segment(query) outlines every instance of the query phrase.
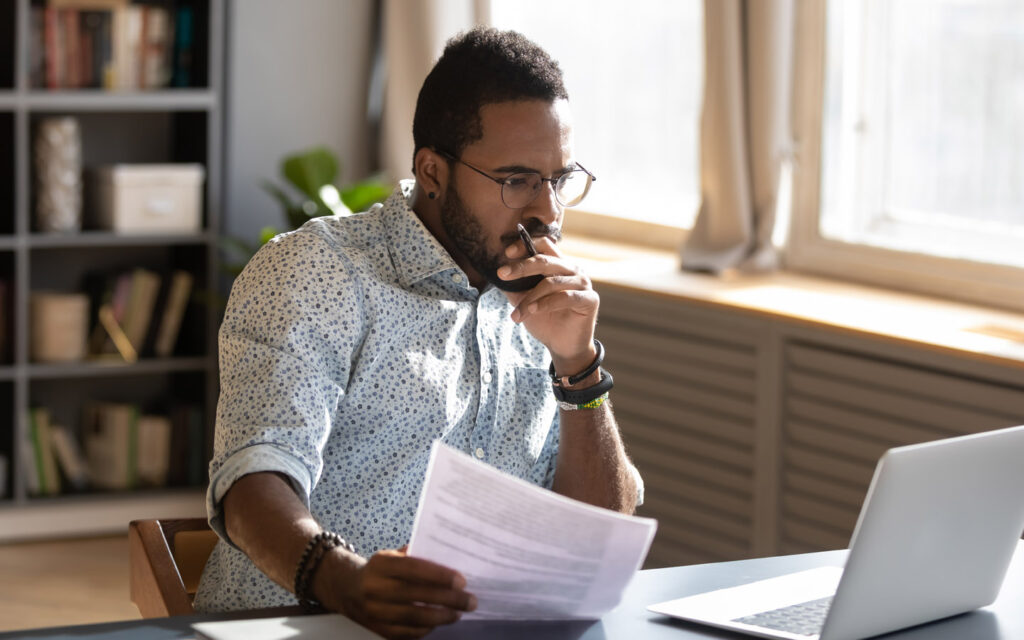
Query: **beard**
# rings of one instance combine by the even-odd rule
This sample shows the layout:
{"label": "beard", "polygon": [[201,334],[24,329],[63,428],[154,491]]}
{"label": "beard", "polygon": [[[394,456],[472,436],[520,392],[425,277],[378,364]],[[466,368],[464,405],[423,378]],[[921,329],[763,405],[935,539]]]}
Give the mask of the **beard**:
{"label": "beard", "polygon": [[[511,280],[504,280],[497,276],[497,270],[508,262],[503,253],[493,253],[488,250],[484,231],[478,220],[469,210],[460,198],[453,179],[444,200],[441,204],[441,223],[451,241],[475,270],[484,276],[489,283],[502,290],[512,292],[519,292],[531,289],[542,280],[544,276],[537,275]],[[524,225],[533,236],[539,229],[557,241],[560,237],[560,232],[557,227],[546,227],[533,218],[533,225]],[[517,233],[513,232],[502,238],[502,246],[506,247],[520,239]]]}

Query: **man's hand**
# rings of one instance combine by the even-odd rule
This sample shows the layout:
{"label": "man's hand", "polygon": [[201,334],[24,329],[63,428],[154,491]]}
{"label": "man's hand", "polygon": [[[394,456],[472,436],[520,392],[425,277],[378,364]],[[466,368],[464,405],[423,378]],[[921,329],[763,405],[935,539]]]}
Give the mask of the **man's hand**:
{"label": "man's hand", "polygon": [[[368,560],[336,546],[327,553],[313,575],[310,587],[313,598],[328,609],[342,613],[374,631],[389,638],[420,638],[436,626],[456,621],[462,612],[476,609],[476,598],[465,591],[465,578],[458,572],[425,560],[406,556],[405,549],[379,551]],[[321,529],[283,474],[260,472],[241,477],[228,491],[223,501],[227,532],[233,541],[244,550],[259,568],[281,586],[292,589],[296,566],[307,543]]]}
{"label": "man's hand", "polygon": [[600,298],[593,288],[590,279],[575,266],[567,261],[551,238],[543,237],[534,240],[539,255],[528,257],[524,246],[519,241],[507,247],[505,255],[513,261],[496,272],[501,279],[512,280],[533,275],[541,275],[545,278],[531,290],[523,292],[504,292],[515,308],[511,316],[514,321],[523,323],[527,330],[549,349],[557,372],[563,375],[572,375],[588,367],[596,356],[593,339]]}
{"label": "man's hand", "polygon": [[430,632],[434,627],[455,622],[461,617],[461,612],[475,610],[477,602],[473,595],[465,591],[466,581],[458,572],[429,561],[408,556],[404,548],[400,550],[382,550],[365,560],[341,551],[329,555],[314,577],[313,592],[327,608],[340,612],[366,627],[388,638],[418,638]]}

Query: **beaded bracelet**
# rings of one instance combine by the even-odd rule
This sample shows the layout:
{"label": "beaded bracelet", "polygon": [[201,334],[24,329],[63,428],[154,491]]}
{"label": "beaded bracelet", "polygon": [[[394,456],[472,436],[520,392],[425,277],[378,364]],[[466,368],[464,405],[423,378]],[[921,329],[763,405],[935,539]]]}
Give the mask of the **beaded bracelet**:
{"label": "beaded bracelet", "polygon": [[604,392],[604,393],[591,401],[577,404],[559,401],[558,406],[564,410],[585,410],[596,409],[600,407],[609,399],[609,392]]}
{"label": "beaded bracelet", "polygon": [[309,590],[313,576],[327,552],[336,547],[340,546],[355,554],[355,549],[353,545],[334,532],[321,531],[308,542],[297,565],[294,586],[294,592],[304,610],[309,611],[316,611],[320,606],[309,595]]}

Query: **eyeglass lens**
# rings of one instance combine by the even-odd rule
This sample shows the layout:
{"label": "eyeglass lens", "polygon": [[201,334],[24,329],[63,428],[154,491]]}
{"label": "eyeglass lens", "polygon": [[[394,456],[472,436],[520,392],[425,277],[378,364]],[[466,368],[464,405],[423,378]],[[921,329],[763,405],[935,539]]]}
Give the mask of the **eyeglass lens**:
{"label": "eyeglass lens", "polygon": [[[545,182],[540,175],[533,173],[522,173],[510,176],[502,183],[502,197],[505,204],[511,208],[522,208],[528,205],[538,196]],[[570,207],[577,205],[583,200],[590,188],[591,178],[584,170],[574,170],[565,173],[553,182],[554,193],[557,201],[563,206]]]}

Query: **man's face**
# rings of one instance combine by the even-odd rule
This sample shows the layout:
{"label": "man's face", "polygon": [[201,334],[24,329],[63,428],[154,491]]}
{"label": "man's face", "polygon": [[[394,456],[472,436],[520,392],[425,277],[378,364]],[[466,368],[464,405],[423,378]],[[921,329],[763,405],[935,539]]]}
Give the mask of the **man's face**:
{"label": "man's face", "polygon": [[[533,202],[521,209],[509,209],[501,199],[501,186],[456,161],[452,166],[448,187],[440,204],[442,224],[455,250],[460,253],[469,266],[497,287],[510,291],[520,291],[533,287],[533,278],[505,282],[496,276],[497,269],[508,262],[504,252],[509,245],[521,241],[515,228],[519,222],[535,237],[545,235],[555,241],[559,241],[563,212],[547,182]],[[480,112],[483,137],[463,150],[460,159],[496,178],[504,178],[514,173],[532,171],[546,177],[556,176],[572,167],[572,136],[568,104],[563,100],[550,103],[538,100],[486,104]]]}

